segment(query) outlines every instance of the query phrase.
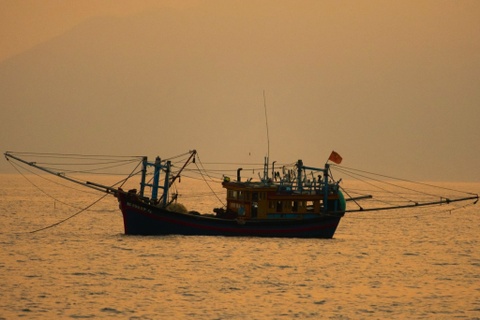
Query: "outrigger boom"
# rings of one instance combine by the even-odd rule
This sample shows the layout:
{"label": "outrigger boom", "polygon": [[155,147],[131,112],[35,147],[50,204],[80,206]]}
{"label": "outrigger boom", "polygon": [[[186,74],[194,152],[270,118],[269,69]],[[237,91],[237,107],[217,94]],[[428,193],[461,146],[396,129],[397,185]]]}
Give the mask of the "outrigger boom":
{"label": "outrigger boom", "polygon": [[9,158],[10,158],[27,165],[33,167],[37,169],[56,176],[62,179],[81,185],[94,189],[98,191],[110,193],[115,193],[117,189],[115,188],[100,185],[100,184],[93,183],[86,181],[82,181],[72,178],[71,178],[60,172],[56,172],[38,165],[36,162],[29,162],[22,159],[13,155],[12,152],[5,152],[4,154],[8,162]]}
{"label": "outrigger boom", "polygon": [[[393,206],[374,208],[369,208],[365,209],[363,208],[346,210],[345,212],[348,213],[358,212],[379,211],[399,209],[419,207],[430,206],[445,204],[450,204],[450,203],[466,201],[471,200],[476,200],[472,203],[475,204],[478,202],[479,196],[477,195],[462,198],[450,199],[446,199],[430,202],[420,203],[416,202],[412,204]],[[368,198],[372,198],[372,196],[367,196]]]}

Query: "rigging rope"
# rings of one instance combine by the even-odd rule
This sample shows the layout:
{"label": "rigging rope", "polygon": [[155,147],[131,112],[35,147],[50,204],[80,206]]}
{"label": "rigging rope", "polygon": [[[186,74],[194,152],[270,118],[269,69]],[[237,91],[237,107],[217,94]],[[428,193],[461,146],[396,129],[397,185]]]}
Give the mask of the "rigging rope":
{"label": "rigging rope", "polygon": [[[361,176],[363,176],[357,173],[353,173],[352,171],[361,172],[368,175],[377,176],[394,180],[406,182],[414,184],[422,185],[434,188],[442,189],[450,191],[458,192],[466,194],[475,195],[477,195],[475,193],[457,190],[455,189],[444,187],[416,181],[390,176],[374,173],[368,171],[342,166],[331,164],[331,167],[333,167],[342,172],[350,172],[351,174],[355,174]],[[420,191],[414,190],[412,190],[418,192]],[[343,169],[344,171],[341,170]],[[376,180],[379,181],[381,180]]]}
{"label": "rigging rope", "polygon": [[46,178],[38,174],[33,171],[18,164],[16,165],[9,161],[9,162],[16,171],[32,185],[38,190],[46,196],[52,199],[56,202],[60,203],[69,207],[77,209],[82,209],[78,207],[58,199],[55,197],[51,195],[46,192],[32,181],[25,175],[15,166],[20,166],[23,170],[27,171],[36,176],[57,185],[74,190],[80,192],[91,194],[95,194],[94,193],[84,190],[79,189],[66,185],[60,183]]}
{"label": "rigging rope", "polygon": [[[337,171],[338,170],[346,175],[347,175],[365,183],[372,186],[377,188],[387,193],[389,193],[393,194],[394,193],[390,191],[385,188],[383,188],[356,177],[357,176],[374,181],[384,184],[407,190],[423,194],[430,196],[437,197],[438,195],[431,194],[417,190],[402,186],[386,181],[384,181],[356,173],[353,173],[346,170],[341,170],[343,169],[337,167]],[[412,183],[419,184],[421,183],[416,182],[389,177],[391,179]],[[400,197],[402,198],[409,202],[415,202],[405,197]],[[373,175],[382,176],[376,174],[369,173],[369,174]]]}
{"label": "rigging rope", "polygon": [[[377,204],[380,203],[391,205],[393,207],[387,207],[377,206],[368,208],[364,208],[356,201],[354,201],[360,210],[347,210],[347,212],[370,211],[377,211],[427,206],[439,206],[459,201],[474,200],[473,204],[468,204],[461,207],[444,210],[450,212],[475,204],[478,200],[478,195],[474,193],[444,187],[430,184],[392,177],[361,170],[343,167],[336,165],[331,165],[338,171],[347,176],[359,181],[364,184],[369,185],[375,188],[374,195],[372,202]],[[409,188],[407,184],[420,186],[427,191]],[[408,190],[408,192],[398,192],[391,188],[387,189],[388,185],[398,189]],[[393,195],[398,199],[386,199],[382,197],[388,195]],[[458,198],[458,194],[469,195],[469,197],[462,198]],[[425,199],[415,199],[415,195],[422,195]],[[341,188],[350,198],[350,200],[354,200],[343,187]],[[390,181],[381,180],[374,177],[381,177],[390,179]],[[443,192],[439,192],[439,190],[445,190],[450,191],[448,195]],[[381,189],[380,197],[375,193]],[[358,190],[350,192],[361,194]],[[432,198],[438,198],[440,199],[432,202]],[[456,197],[451,192],[457,193]],[[395,180],[396,183],[389,182]],[[433,191],[437,194],[432,194]],[[397,202],[397,205],[392,204]],[[401,204],[406,202],[408,204]]]}
{"label": "rigging rope", "polygon": [[[340,172],[361,182],[374,187],[376,191],[380,190],[387,194],[394,194],[400,199],[409,203],[418,204],[409,198],[412,194],[408,192],[402,193],[392,191],[370,182],[368,180],[382,184],[388,185],[428,196],[438,197],[448,200],[447,198],[418,190],[413,189],[386,181],[372,177],[375,176],[405,182],[457,192],[461,192],[465,194],[476,195],[476,194],[414,181],[392,177],[361,170],[335,165],[330,165]],[[131,156],[128,160],[113,160],[116,159],[123,159],[126,157],[99,156],[104,158],[95,157],[90,155],[66,154],[36,153],[17,153],[15,154],[33,155],[45,158],[92,160],[96,160],[97,162],[84,163],[85,166],[91,166],[95,165],[104,167],[82,171],[78,171],[68,170],[58,174],[64,176],[65,172],[70,173],[82,173],[101,174],[93,171],[110,169],[131,163],[139,159],[132,160]],[[47,193],[26,177],[16,166],[17,165],[21,168],[49,181],[78,191],[85,192],[50,180],[31,171],[18,164],[14,165],[13,161],[9,161],[16,171],[45,195],[59,202],[80,210],[72,215],[60,221],[49,226],[29,232],[34,233],[57,226],[71,219],[94,206],[110,193],[107,193],[84,208],[79,208],[58,200]],[[195,162],[196,169],[184,169],[192,174],[198,173],[216,198],[225,208],[226,205],[213,189],[205,177],[208,177],[210,181],[217,183],[205,168],[197,152],[197,158],[201,167]],[[139,173],[134,171],[141,165],[143,158],[128,176],[128,177],[112,185],[112,187],[122,182],[121,187],[131,177]],[[346,191],[345,188],[341,188],[357,205],[361,210],[370,211],[368,208],[364,209],[348,192],[354,193],[356,192],[351,190]],[[444,212],[450,212],[475,204],[473,203],[451,209],[445,209]],[[375,198],[376,203],[392,204],[395,200],[388,202],[381,198]],[[177,159],[191,154],[188,152],[168,159]],[[41,162],[41,163],[55,166],[62,164],[54,162]],[[64,166],[79,165],[72,162],[63,164]],[[210,170],[213,175],[223,170]],[[389,218],[392,219],[404,218],[405,214],[400,216]],[[78,178],[70,180],[83,184]],[[376,215],[375,219],[382,218]],[[196,178],[190,178],[201,180],[197,176]],[[437,207],[443,204],[436,204]],[[362,219],[369,219],[367,216]],[[172,167],[176,166],[172,162]],[[37,162],[33,163],[30,164],[38,164]]]}
{"label": "rigging rope", "polygon": [[[215,192],[205,178],[201,170],[198,166],[196,162],[195,161],[196,168],[197,166],[198,171],[201,175],[203,179],[212,192],[219,201],[223,206],[224,207],[226,207],[226,205]],[[198,161],[202,167],[203,169],[203,165],[198,153],[197,152],[197,157]],[[210,179],[213,183],[213,180],[204,169],[205,173]]]}
{"label": "rigging rope", "polygon": [[103,199],[110,194],[104,194],[104,195],[89,205],[84,208],[83,208],[74,214],[56,223],[50,225],[46,227],[41,228],[33,231],[28,232],[30,233],[34,233],[48,229],[59,225],[73,218],[83,212],[87,210],[94,205]]}
{"label": "rigging rope", "polygon": [[[171,160],[186,156],[191,154],[191,152],[189,151],[172,157],[168,157],[162,160],[162,162],[165,161],[173,161]],[[177,160],[177,162],[179,162],[182,160]]]}
{"label": "rigging rope", "polygon": [[98,155],[86,154],[64,153],[51,153],[29,152],[16,152],[8,151],[5,153],[11,154],[40,157],[71,159],[99,160],[103,158],[110,160],[116,158],[120,159],[124,158],[129,159],[135,158],[138,159],[142,159],[142,156],[129,156],[107,155]]}
{"label": "rigging rope", "polygon": [[[390,194],[396,194],[399,198],[403,199],[407,202],[415,203],[416,202],[408,198],[399,195],[393,192],[379,186],[373,184],[367,181],[368,180],[361,179],[353,175],[339,169],[336,170],[338,170],[346,175],[358,180],[366,184],[383,191],[384,192]],[[392,186],[403,188],[394,184],[386,182],[382,182],[382,181],[376,179],[370,178],[371,180],[384,183],[390,185],[394,185]],[[376,199],[378,201],[387,204],[392,205],[392,203],[391,202],[383,201]],[[355,201],[354,201],[359,207],[362,211],[364,209]],[[360,175],[358,175],[367,179],[369,178],[364,176]],[[413,189],[406,188],[405,189],[413,191],[411,190]],[[341,189],[344,190],[344,188]]]}
{"label": "rigging rope", "polygon": [[[465,198],[464,200],[470,199],[475,200],[474,205],[478,200],[478,195],[470,192],[461,191],[450,188],[424,183],[382,175],[352,168],[344,169],[345,167],[333,166],[339,171],[346,175],[358,180],[365,184],[372,186],[377,189],[381,190],[386,194],[395,195],[397,199],[383,199],[378,197],[374,197],[374,202],[392,205],[390,208],[384,207],[378,207],[365,209],[360,206],[359,205],[360,211],[389,210],[391,209],[412,207],[428,205],[435,205],[437,201],[429,203],[428,201],[419,199],[410,199],[414,195],[411,193],[404,193],[408,198],[402,195],[402,193],[391,191],[378,185],[374,184],[368,181],[376,182],[380,184],[392,186],[396,188],[404,189],[419,195],[423,195],[428,197],[439,198],[438,205],[459,201],[452,194],[448,195],[432,194],[431,191],[426,192],[416,189],[414,189],[397,184],[382,180],[376,179],[373,176],[383,177],[414,185],[424,186],[438,190],[447,190],[451,192],[461,193],[465,195],[473,195],[474,197]],[[398,198],[410,204],[398,205],[399,201]],[[397,206],[392,204],[397,201]],[[352,212],[358,210],[346,210]],[[359,177],[366,178],[361,180]]]}
{"label": "rigging rope", "polygon": [[[45,178],[22,166],[18,164],[16,165],[11,161],[7,158],[8,161],[17,172],[21,175],[35,187],[41,192],[47,196],[61,203],[71,207],[76,208],[76,207],[61,201],[50,195],[34,183],[23,174],[17,167],[18,166],[27,171],[35,175],[53,183],[61,185],[65,187],[71,188],[71,187],[55,182]],[[83,212],[87,210],[102,200],[111,193],[106,193],[87,206],[81,209],[77,212],[70,216],[62,220],[48,226],[35,230],[28,232],[30,233],[34,233],[48,229],[59,225],[73,218]],[[111,188],[119,184],[121,185],[117,188],[121,188],[126,182],[130,178],[139,173],[134,171],[136,171],[141,162],[139,162],[135,168],[131,172],[127,177],[111,185]],[[72,189],[79,191],[86,192],[84,191],[73,188]]]}

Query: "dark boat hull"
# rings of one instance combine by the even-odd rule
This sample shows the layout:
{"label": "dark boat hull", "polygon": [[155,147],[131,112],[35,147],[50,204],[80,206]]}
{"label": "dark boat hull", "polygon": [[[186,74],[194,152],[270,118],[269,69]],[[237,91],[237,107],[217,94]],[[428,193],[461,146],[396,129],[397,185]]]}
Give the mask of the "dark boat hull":
{"label": "dark boat hull", "polygon": [[318,218],[301,220],[253,220],[247,221],[215,218],[206,216],[173,212],[144,203],[135,196],[127,193],[118,193],[118,197],[124,221],[125,234],[132,235],[172,235],[235,236],[276,237],[307,238],[332,238],[341,219],[341,216],[327,215]]}

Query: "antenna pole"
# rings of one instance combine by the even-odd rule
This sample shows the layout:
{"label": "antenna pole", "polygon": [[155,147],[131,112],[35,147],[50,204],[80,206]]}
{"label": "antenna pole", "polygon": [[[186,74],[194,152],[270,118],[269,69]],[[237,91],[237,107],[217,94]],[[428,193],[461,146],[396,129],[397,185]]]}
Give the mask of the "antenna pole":
{"label": "antenna pole", "polygon": [[265,160],[264,177],[265,180],[269,179],[268,178],[268,171],[269,157],[270,149],[269,136],[268,119],[267,114],[266,97],[265,90],[263,90],[264,107],[265,115],[266,128],[267,140],[267,156]]}

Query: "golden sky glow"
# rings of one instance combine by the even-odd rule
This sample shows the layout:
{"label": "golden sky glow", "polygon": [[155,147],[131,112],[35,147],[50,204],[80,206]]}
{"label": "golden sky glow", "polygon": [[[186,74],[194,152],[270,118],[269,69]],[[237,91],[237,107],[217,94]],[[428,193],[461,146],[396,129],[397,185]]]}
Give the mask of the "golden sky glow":
{"label": "golden sky glow", "polygon": [[[262,91],[267,91],[272,157],[279,161],[294,161],[300,158],[313,165],[324,162],[333,148],[339,152],[347,165],[428,180],[479,180],[480,149],[477,145],[480,137],[480,1],[181,1],[173,1],[1,1],[0,22],[0,109],[2,113],[0,145],[9,150],[32,150],[39,151],[129,154],[174,154],[195,148],[214,159],[262,162],[266,147]],[[111,133],[123,140],[112,144]]]}

